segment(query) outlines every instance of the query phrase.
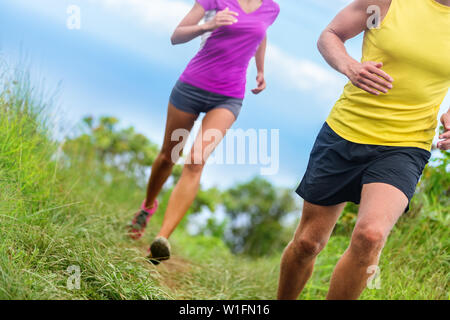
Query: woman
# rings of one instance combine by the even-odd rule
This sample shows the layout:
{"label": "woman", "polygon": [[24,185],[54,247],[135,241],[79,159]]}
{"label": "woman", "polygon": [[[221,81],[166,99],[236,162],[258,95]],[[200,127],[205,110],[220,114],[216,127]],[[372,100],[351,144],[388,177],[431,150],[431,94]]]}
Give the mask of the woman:
{"label": "woman", "polygon": [[[166,211],[162,227],[157,237],[150,246],[149,260],[155,264],[170,258],[170,245],[168,239],[191,205],[197,193],[204,164],[209,156],[239,115],[245,93],[246,73],[250,59],[255,55],[258,88],[251,90],[255,94],[262,92],[266,86],[264,78],[264,61],[267,41],[266,30],[276,19],[279,13],[279,6],[272,0],[197,0],[194,6],[176,29],[171,39],[173,44],[185,43],[208,32],[212,32],[197,55],[192,59],[176,84],[170,96],[164,142],[160,153],[153,164],[146,197],[139,211],[135,216],[130,227],[130,234],[136,240],[143,235],[149,219],[156,212],[158,204],[156,198],[181,154],[178,141],[172,141],[172,133],[178,129],[190,131],[200,113],[205,112],[200,132],[184,166],[182,174],[171,195]],[[221,133],[221,138],[203,139],[203,134],[209,130]],[[206,12],[217,11],[216,16],[204,23],[199,25]]]}

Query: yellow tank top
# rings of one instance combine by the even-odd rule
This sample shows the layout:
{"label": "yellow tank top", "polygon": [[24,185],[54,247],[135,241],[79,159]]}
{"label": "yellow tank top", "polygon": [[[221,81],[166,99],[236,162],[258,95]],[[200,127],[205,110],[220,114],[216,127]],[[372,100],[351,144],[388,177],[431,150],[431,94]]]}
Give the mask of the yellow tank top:
{"label": "yellow tank top", "polygon": [[389,10],[379,29],[367,30],[364,37],[362,61],[383,62],[383,70],[394,78],[393,87],[386,95],[382,93],[378,96],[371,95],[349,83],[345,87],[342,95],[333,108],[327,120],[330,127],[343,138],[356,143],[394,146],[417,147],[430,151],[437,124],[437,114],[450,86],[450,8],[433,0],[392,0]]}

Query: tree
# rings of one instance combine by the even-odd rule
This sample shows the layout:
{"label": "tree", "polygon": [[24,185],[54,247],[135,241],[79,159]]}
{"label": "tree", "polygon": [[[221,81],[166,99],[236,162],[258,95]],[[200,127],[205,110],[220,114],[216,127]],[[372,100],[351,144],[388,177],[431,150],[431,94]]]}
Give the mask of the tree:
{"label": "tree", "polygon": [[133,127],[119,129],[117,125],[119,121],[113,117],[101,117],[97,122],[91,117],[84,117],[82,124],[82,133],[78,136],[72,139],[68,139],[64,145],[63,150],[73,158],[77,158],[85,164],[89,161],[96,161],[105,167],[119,170],[131,176],[140,177],[145,176],[145,172],[153,163],[159,151],[159,147],[148,139],[143,135],[135,132]]}
{"label": "tree", "polygon": [[226,191],[223,196],[223,203],[229,218],[228,233],[226,236],[226,242],[231,248],[233,252],[245,253],[254,256],[258,256],[270,253],[273,251],[280,250],[287,242],[280,236],[283,231],[282,220],[287,214],[292,212],[297,209],[295,202],[290,190],[284,189],[277,189],[271,183],[264,179],[259,177],[255,177],[250,181],[239,185]]}
{"label": "tree", "polygon": [[[78,165],[83,172],[90,172],[90,179],[94,179],[94,175],[100,176],[101,179],[112,184],[119,181],[122,185],[126,179],[129,184],[137,185],[143,188],[146,186],[149,171],[159,152],[159,147],[142,134],[136,133],[134,127],[118,128],[119,120],[113,117],[102,117],[97,120],[92,117],[86,117],[82,119],[80,134],[72,138],[67,139],[63,146],[63,150],[66,156],[66,162],[70,165]],[[213,188],[208,190],[200,190],[198,195],[191,208],[190,212],[200,212],[204,206],[213,211],[220,200],[220,190]],[[173,183],[177,183],[182,171],[182,166],[176,164],[172,172]],[[169,186],[163,193],[171,188]]]}

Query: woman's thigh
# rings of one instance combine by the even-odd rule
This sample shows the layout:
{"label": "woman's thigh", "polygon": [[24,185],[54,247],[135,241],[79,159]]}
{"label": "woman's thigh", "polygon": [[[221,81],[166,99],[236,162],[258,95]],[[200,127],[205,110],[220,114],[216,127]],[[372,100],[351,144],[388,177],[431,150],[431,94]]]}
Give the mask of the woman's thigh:
{"label": "woman's thigh", "polygon": [[209,156],[223,139],[228,129],[232,126],[235,121],[235,116],[229,109],[223,108],[215,108],[206,114],[202,122],[201,129],[198,134],[191,150],[191,163],[196,164],[204,164]]}
{"label": "woman's thigh", "polygon": [[[168,156],[177,158],[171,160],[175,163],[181,155],[183,149],[188,137],[188,135],[199,115],[192,114],[178,109],[170,103],[169,103],[168,107],[166,125],[165,131],[164,140],[161,152]],[[176,146],[177,148],[177,153],[172,156],[172,152]]]}

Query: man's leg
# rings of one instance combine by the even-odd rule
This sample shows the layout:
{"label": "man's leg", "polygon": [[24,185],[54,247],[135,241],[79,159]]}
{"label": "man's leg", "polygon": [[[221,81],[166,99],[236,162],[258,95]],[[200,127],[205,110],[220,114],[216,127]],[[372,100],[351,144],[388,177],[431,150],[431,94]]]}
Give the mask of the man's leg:
{"label": "man's leg", "polygon": [[283,300],[296,299],[304,287],[311,275],[316,257],[324,247],[328,241],[335,225],[346,203],[333,206],[318,206],[305,201],[304,203],[302,217],[293,239],[284,251],[281,263],[278,293],[278,298]]}
{"label": "man's leg", "polygon": [[368,266],[377,265],[382,249],[391,230],[408,205],[408,199],[404,193],[398,189],[390,185],[382,183],[371,183],[363,186],[361,198],[361,203],[355,228],[352,235],[351,244],[338,263],[333,273],[327,299],[357,299],[360,295],[366,286],[368,278],[371,274],[368,271]]}

